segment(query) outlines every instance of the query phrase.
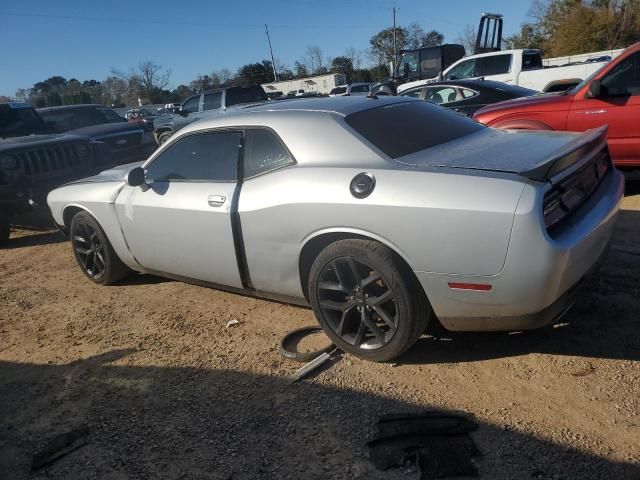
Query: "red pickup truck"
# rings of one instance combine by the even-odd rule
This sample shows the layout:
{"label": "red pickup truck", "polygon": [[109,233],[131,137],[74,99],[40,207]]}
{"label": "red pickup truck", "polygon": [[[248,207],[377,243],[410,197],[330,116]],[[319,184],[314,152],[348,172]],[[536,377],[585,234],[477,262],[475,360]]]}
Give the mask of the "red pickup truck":
{"label": "red pickup truck", "polygon": [[552,130],[565,131],[583,131],[608,124],[608,142],[612,158],[617,167],[640,168],[640,43],[635,43],[572,90],[558,94],[548,94],[511,100],[490,105],[477,111],[473,119],[492,127],[510,129]]}

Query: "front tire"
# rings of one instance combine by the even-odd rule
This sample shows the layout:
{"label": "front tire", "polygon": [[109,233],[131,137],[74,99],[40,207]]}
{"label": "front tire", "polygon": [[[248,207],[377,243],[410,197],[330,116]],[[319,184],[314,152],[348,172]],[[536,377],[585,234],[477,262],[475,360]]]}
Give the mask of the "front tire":
{"label": "front tire", "polygon": [[88,212],[78,212],[72,219],[70,227],[70,237],[74,255],[84,274],[95,283],[103,285],[110,285],[122,279],[130,273],[129,268],[120,260],[98,222]]}
{"label": "front tire", "polygon": [[172,132],[170,131],[165,131],[158,135],[158,145],[161,145],[167,142],[172,135]]}
{"label": "front tire", "polygon": [[322,250],[312,265],[309,280],[309,298],[315,314],[325,332],[339,348],[367,360],[379,362],[389,361],[401,355],[415,343],[425,330],[431,315],[431,308],[411,269],[388,248],[378,242],[355,239],[337,241]]}

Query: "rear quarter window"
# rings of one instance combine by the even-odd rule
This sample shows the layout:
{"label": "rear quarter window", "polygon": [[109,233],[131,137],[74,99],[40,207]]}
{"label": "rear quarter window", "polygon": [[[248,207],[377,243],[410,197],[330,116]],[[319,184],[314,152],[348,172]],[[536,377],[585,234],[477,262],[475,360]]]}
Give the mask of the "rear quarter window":
{"label": "rear quarter window", "polygon": [[351,114],[344,119],[351,127],[368,141],[391,158],[397,158],[463,137],[481,130],[485,127],[459,114],[423,101],[409,101],[405,103],[393,103]]}

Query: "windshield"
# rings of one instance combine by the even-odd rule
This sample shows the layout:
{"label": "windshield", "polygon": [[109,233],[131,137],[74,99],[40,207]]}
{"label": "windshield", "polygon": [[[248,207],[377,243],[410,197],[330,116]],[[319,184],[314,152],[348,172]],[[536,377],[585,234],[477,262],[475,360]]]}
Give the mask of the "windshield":
{"label": "windshield", "polygon": [[85,107],[55,108],[40,111],[40,113],[49,127],[58,132],[64,132],[90,126],[122,122],[126,121],[109,108],[97,106],[98,107]]}
{"label": "windshield", "polygon": [[269,100],[261,86],[256,86],[254,87],[249,87],[245,88],[241,87],[229,88],[226,93],[226,107],[238,104],[259,102]]}
{"label": "windshield", "polygon": [[14,107],[10,105],[2,105],[0,108],[0,138],[8,138],[26,136],[33,134],[40,134],[51,133],[46,125],[32,107]]}
{"label": "windshield", "polygon": [[394,103],[348,115],[345,119],[350,126],[371,143],[391,158],[397,158],[457,139],[481,130],[485,127],[455,112],[421,101],[409,101],[405,103]]}

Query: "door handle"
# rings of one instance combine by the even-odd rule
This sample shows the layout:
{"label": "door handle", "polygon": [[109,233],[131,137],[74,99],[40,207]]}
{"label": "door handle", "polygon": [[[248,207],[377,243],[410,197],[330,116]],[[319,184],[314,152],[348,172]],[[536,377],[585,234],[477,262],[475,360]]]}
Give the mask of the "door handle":
{"label": "door handle", "polygon": [[226,199],[226,196],[222,195],[210,195],[208,198],[208,204],[213,207],[217,207],[221,206],[225,203]]}

